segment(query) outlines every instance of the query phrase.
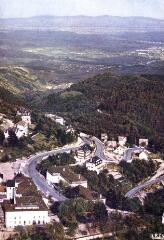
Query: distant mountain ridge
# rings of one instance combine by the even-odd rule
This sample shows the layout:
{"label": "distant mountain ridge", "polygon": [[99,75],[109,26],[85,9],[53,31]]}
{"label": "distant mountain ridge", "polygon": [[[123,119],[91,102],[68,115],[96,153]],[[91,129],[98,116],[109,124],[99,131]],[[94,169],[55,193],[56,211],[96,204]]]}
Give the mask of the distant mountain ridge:
{"label": "distant mountain ridge", "polygon": [[106,15],[104,16],[99,16],[95,17],[91,16],[41,16],[26,18],[1,19],[0,20],[0,28],[4,27],[23,28],[40,28],[61,27],[101,27],[122,28],[146,28],[151,29],[158,28],[156,29],[163,28],[164,28],[164,20],[160,19],[149,18],[143,17],[124,17],[110,16]]}

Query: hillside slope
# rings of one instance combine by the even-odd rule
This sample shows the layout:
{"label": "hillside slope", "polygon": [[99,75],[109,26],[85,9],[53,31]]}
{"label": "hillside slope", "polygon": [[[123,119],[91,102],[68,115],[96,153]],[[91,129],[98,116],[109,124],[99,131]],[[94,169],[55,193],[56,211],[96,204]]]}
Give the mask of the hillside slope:
{"label": "hillside slope", "polygon": [[21,106],[25,107],[27,106],[24,101],[23,99],[18,97],[8,90],[1,86],[1,81],[0,84],[0,113],[3,114],[7,115],[7,117],[12,118],[15,116],[16,112],[18,107],[23,107]]}
{"label": "hillside slope", "polygon": [[20,94],[29,91],[35,91],[40,90],[42,86],[41,87],[40,83],[35,75],[33,75],[26,69],[21,67],[15,66],[12,66],[8,67],[0,67],[0,86],[3,87],[8,90],[15,94]]}
{"label": "hillside slope", "polygon": [[109,73],[95,77],[71,86],[71,88],[65,92],[50,95],[48,98],[45,98],[42,104],[44,110],[49,111],[57,112],[66,116],[78,130],[99,136],[103,132],[107,132],[110,138],[123,134],[127,135],[129,137],[129,141],[134,143],[139,137],[148,137],[151,141],[152,145],[155,145],[156,149],[164,151],[164,124],[163,126],[164,118],[164,85],[163,76],[142,76],[138,77],[134,76],[114,76]]}

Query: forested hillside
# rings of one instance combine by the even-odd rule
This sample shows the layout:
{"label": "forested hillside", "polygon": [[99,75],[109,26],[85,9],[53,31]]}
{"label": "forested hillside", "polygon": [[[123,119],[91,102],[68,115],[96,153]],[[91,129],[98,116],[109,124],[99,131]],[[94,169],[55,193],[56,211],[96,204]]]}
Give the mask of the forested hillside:
{"label": "forested hillside", "polygon": [[20,98],[15,95],[8,90],[3,87],[0,86],[0,113],[5,114],[9,117],[11,117],[11,118],[15,115],[16,111],[19,106],[26,106],[26,105],[23,99]]}
{"label": "forested hillside", "polygon": [[163,76],[152,76],[146,75],[138,76],[114,76],[107,72],[106,74],[97,76],[91,79],[86,80],[74,85],[72,85],[70,89],[64,92],[53,94],[44,99],[42,105],[44,110],[56,112],[66,116],[70,120],[77,130],[83,131],[87,133],[99,136],[103,132],[107,132],[110,138],[123,134],[128,136],[130,142],[137,143],[136,140],[140,137],[146,137],[150,139],[152,146],[155,146],[156,150],[160,150],[164,151],[164,93],[164,85]]}
{"label": "forested hillside", "polygon": [[[8,157],[5,157],[9,155],[14,159],[21,156],[27,156],[38,151],[43,150],[49,150],[54,148],[57,146],[61,146],[76,140],[75,134],[70,133],[66,133],[65,128],[45,116],[44,113],[38,111],[25,102],[25,100],[16,95],[15,95],[6,89],[0,86],[0,147],[2,151],[0,155],[0,161],[8,161]],[[29,127],[29,135],[25,137],[22,137],[18,139],[15,133],[15,130],[10,130],[9,136],[7,140],[5,139],[4,130],[4,125],[6,128],[10,128],[6,122],[7,119],[11,121],[16,125],[21,119],[17,114],[17,110],[23,107],[31,112],[31,117],[32,123]],[[15,129],[13,126],[11,128]]]}

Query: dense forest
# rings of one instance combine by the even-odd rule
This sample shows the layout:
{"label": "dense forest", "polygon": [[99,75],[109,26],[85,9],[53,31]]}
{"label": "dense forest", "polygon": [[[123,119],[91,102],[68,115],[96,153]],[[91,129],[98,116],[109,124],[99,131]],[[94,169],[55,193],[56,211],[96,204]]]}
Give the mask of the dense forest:
{"label": "dense forest", "polygon": [[163,126],[164,118],[164,85],[163,76],[148,75],[134,76],[115,76],[110,73],[105,74],[94,77],[73,85],[66,91],[50,95],[42,100],[42,110],[57,112],[66,117],[74,126],[77,130],[98,136],[103,132],[107,132],[110,138],[116,137],[123,134],[127,136],[130,143],[137,143],[137,138],[146,137],[150,139],[150,145],[158,151],[164,151],[164,124]]}

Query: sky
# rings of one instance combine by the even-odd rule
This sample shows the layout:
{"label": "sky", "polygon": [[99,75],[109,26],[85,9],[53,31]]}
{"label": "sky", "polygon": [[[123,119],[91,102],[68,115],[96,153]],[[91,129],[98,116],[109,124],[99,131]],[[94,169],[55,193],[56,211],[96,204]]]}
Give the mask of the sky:
{"label": "sky", "polygon": [[87,15],[88,16],[110,15],[117,16],[140,16],[164,19],[164,0],[0,0],[0,18],[17,18],[46,15],[57,16]]}

